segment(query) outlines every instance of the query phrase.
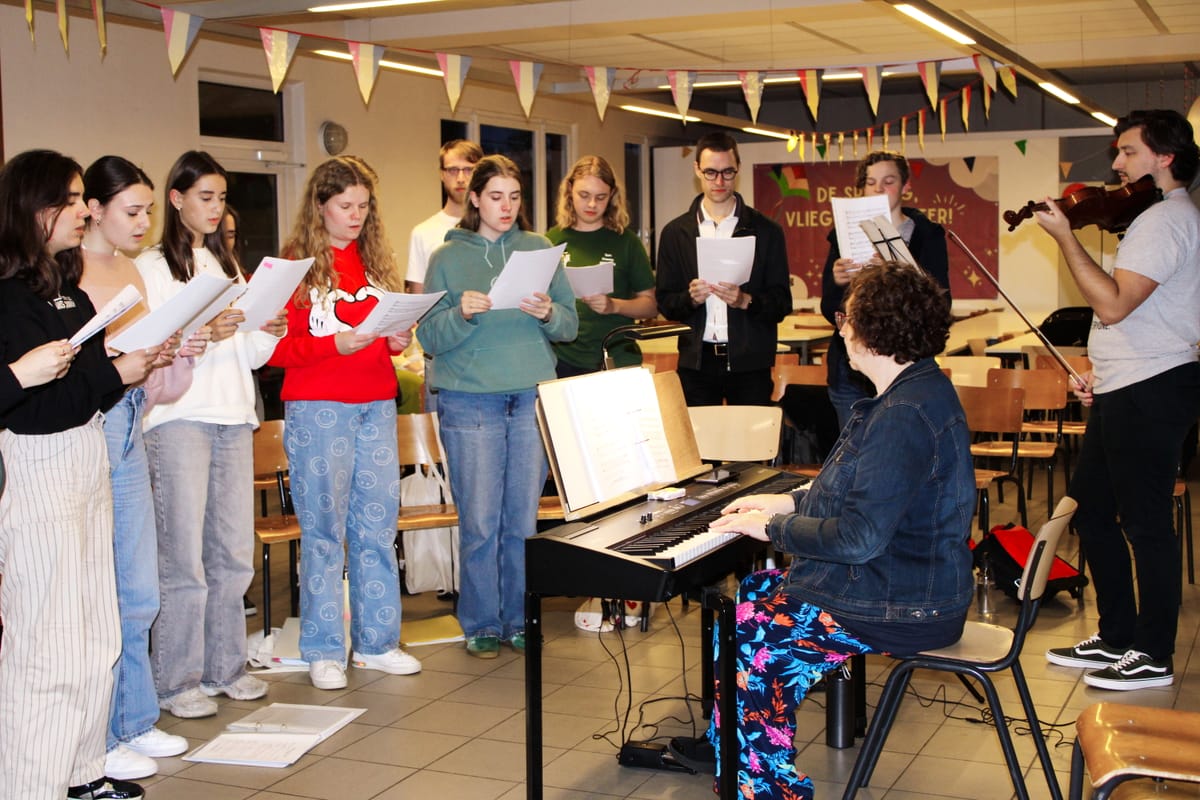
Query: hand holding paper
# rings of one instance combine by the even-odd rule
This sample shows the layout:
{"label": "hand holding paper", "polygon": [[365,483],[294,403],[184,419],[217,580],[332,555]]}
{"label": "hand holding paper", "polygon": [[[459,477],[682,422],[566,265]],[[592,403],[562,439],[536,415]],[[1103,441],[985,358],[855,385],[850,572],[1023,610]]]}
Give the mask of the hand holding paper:
{"label": "hand holding paper", "polygon": [[510,255],[501,273],[493,284],[488,295],[491,299],[491,308],[496,309],[519,308],[522,300],[533,297],[537,293],[544,293],[548,291],[554,272],[558,267],[565,249],[565,243],[552,248],[533,251],[516,251]]}
{"label": "hand holding paper", "polygon": [[128,310],[142,300],[142,296],[135,286],[128,284],[97,312],[95,316],[81,327],[70,340],[71,347],[77,347],[104,329]]}
{"label": "hand holding paper", "polygon": [[444,296],[445,291],[432,293],[412,294],[385,291],[375,307],[355,330],[356,333],[373,337],[386,336],[410,329],[422,317]]}
{"label": "hand holding paper", "polygon": [[242,331],[262,329],[287,303],[316,259],[310,258],[296,260],[268,257],[264,257],[254,272],[243,295],[234,304],[235,308],[241,309],[246,317],[239,327]]}

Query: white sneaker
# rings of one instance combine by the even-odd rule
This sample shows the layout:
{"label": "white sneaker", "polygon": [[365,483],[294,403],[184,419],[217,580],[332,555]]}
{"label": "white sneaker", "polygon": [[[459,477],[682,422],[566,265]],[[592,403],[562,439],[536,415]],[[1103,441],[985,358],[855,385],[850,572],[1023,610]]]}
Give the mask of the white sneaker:
{"label": "white sneaker", "polygon": [[108,752],[105,757],[105,776],[121,780],[131,780],[149,777],[155,775],[158,771],[158,766],[154,759],[136,752],[123,744],[118,744],[116,748]]}
{"label": "white sneaker", "polygon": [[155,727],[132,739],[122,743],[123,746],[146,757],[155,758],[162,758],[180,755],[188,749],[189,743],[184,737],[171,734]]}
{"label": "white sneaker", "polygon": [[168,697],[158,699],[159,708],[167,711],[176,717],[185,719],[206,717],[216,715],[218,711],[217,703],[209,698],[198,688],[192,688]]}
{"label": "white sneaker", "polygon": [[234,681],[225,685],[207,684],[202,683],[199,688],[201,692],[210,697],[214,697],[220,694],[224,694],[235,700],[255,700],[263,697],[268,693],[269,687],[268,683],[247,673],[244,673]]}
{"label": "white sneaker", "polygon": [[310,680],[315,688],[326,690],[335,690],[344,688],[348,685],[344,667],[339,662],[332,660],[319,660],[309,663]]}
{"label": "white sneaker", "polygon": [[377,670],[396,675],[409,675],[421,672],[421,665],[418,659],[408,654],[402,648],[396,648],[383,654],[371,655],[360,654],[356,651],[352,653],[352,663],[356,668]]}

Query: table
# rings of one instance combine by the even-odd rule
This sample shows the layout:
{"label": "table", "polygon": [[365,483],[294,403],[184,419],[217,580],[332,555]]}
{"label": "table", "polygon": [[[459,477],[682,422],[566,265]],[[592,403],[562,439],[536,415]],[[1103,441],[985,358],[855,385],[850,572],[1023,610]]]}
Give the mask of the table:
{"label": "table", "polygon": [[[805,364],[812,363],[812,348],[817,345],[828,343],[836,331],[819,313],[792,313],[777,325],[777,337],[782,349],[798,353],[800,363]],[[677,337],[665,337],[658,339],[637,342],[643,353],[653,352],[662,353],[676,352],[678,348]]]}
{"label": "table", "polygon": [[1028,327],[1018,314],[1010,309],[994,309],[987,312],[956,321],[951,326],[944,353],[951,354],[968,351],[970,339],[982,339],[989,340],[998,339],[1003,336],[1020,334],[1028,331]]}

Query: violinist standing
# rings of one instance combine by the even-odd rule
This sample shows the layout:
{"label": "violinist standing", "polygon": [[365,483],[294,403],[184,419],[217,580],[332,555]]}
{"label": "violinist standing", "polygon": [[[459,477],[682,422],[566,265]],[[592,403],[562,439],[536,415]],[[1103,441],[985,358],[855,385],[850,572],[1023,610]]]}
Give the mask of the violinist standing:
{"label": "violinist standing", "polygon": [[1088,348],[1093,367],[1075,393],[1091,411],[1077,466],[1068,493],[1080,503],[1075,519],[1096,590],[1100,626],[1097,634],[1073,646],[1048,650],[1047,659],[1053,664],[1088,669],[1084,683],[1097,688],[1123,690],[1170,685],[1173,681],[1173,656],[1180,601],[1180,556],[1172,525],[1171,496],[1184,438],[1200,410],[1200,311],[1200,213],[1186,192],[1200,162],[1191,124],[1174,110],[1132,111],[1115,125],[1118,152],[1112,167],[1126,184],[1149,174],[1165,197],[1137,216],[1128,229],[1110,269],[1100,267],[1077,240],[1066,216],[1051,199],[1036,220],[1058,243],[1071,274],[1094,313]]}

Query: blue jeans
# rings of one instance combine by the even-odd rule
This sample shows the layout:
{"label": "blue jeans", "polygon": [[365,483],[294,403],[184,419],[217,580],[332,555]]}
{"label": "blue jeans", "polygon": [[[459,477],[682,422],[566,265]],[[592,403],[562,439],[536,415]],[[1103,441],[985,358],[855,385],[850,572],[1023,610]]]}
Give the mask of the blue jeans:
{"label": "blue jeans", "polygon": [[224,687],[245,673],[246,643],[243,597],[253,579],[254,522],[252,446],[252,428],[250,424],[227,425],[178,419],[155,427],[144,434],[153,490],[158,543],[158,568],[160,583],[160,615],[151,630],[151,662],[158,696],[164,699],[204,684]]}
{"label": "blue jeans", "polygon": [[159,611],[159,594],[156,531],[149,470],[142,430],[145,391],[135,386],[105,415],[104,426],[113,492],[114,542],[117,596],[120,614],[122,641],[121,655],[114,668],[114,685],[106,747],[110,750],[150,730],[158,721],[159,711],[150,661],[150,629]]}
{"label": "blue jeans", "polygon": [[459,515],[461,582],[457,615],[466,637],[495,636],[507,639],[524,630],[525,540],[536,532],[538,501],[547,475],[547,463],[534,412],[536,393],[534,389],[511,393],[466,393],[441,389],[438,395],[438,408],[452,490]]}
{"label": "blue jeans", "polygon": [[399,469],[396,450],[396,415],[394,399],[364,403],[350,404],[331,401],[290,401],[285,404],[285,428],[292,496],[302,533],[300,575],[301,621],[300,652],[305,661],[331,660],[346,663],[342,577],[347,543],[353,651],[377,656],[399,646],[401,609],[398,567],[393,547],[399,510]]}

